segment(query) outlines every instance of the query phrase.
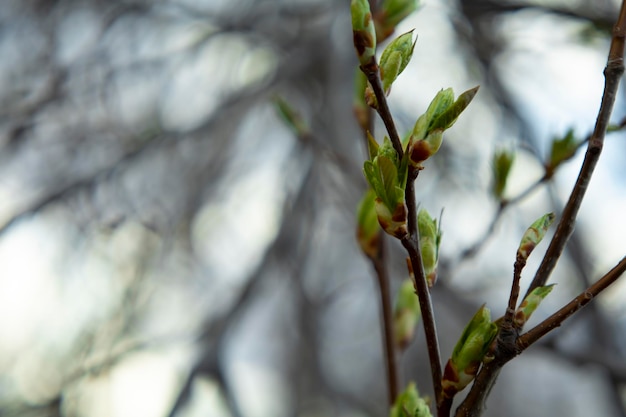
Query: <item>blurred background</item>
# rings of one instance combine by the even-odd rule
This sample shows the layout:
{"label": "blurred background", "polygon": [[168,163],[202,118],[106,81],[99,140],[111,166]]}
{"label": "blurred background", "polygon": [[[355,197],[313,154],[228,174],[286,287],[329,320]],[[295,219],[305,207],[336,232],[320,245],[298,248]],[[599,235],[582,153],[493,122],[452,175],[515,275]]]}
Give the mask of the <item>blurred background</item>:
{"label": "blurred background", "polygon": [[[137,1],[3,0],[0,10],[0,416],[181,417],[385,416],[387,405],[376,276],[355,243],[355,207],[366,186],[360,169],[366,152],[351,108],[355,65],[348,0],[203,0]],[[397,34],[414,28],[418,38],[413,59],[394,86],[389,102],[401,132],[409,130],[439,89],[452,87],[457,94],[480,83],[480,93],[445,138],[439,154],[427,163],[416,184],[418,202],[434,214],[444,209],[439,281],[433,292],[443,357],[448,358],[464,324],[484,301],[496,317],[504,313],[517,245],[524,228],[546,211],[560,212],[575,180],[584,150],[561,168],[555,178],[504,212],[492,233],[485,238],[499,205],[491,195],[491,159],[495,149],[515,150],[517,154],[506,195],[514,198],[540,178],[551,141],[571,128],[581,140],[591,133],[600,103],[610,32],[620,6],[617,0],[571,1],[424,0],[421,9],[400,24]],[[626,416],[626,284],[620,281],[571,321],[504,368],[489,400],[486,416]],[[608,136],[571,242],[551,279],[559,284],[533,317],[533,324],[546,317],[617,263],[626,251],[626,147],[622,132]],[[423,394],[433,395],[421,324],[415,341],[401,359],[402,380],[415,380]],[[294,136],[277,115],[272,100],[278,94],[302,114],[314,133],[305,141]],[[389,263],[394,291],[406,276],[404,252],[396,242],[389,242]],[[545,249],[545,242],[530,259],[521,286],[528,285]],[[613,121],[618,124],[625,115],[623,88],[615,106]],[[472,257],[466,251],[478,242],[484,243]]]}

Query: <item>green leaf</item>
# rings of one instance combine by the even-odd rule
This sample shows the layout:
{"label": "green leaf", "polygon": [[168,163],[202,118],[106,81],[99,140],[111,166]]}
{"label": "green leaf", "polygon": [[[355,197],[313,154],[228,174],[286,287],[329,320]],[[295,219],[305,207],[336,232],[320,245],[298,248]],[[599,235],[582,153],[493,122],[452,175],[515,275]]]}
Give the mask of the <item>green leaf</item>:
{"label": "green leaf", "polygon": [[394,314],[393,321],[395,342],[398,348],[403,349],[410,343],[414,336],[416,325],[420,317],[420,311],[419,300],[415,292],[413,280],[407,278],[402,284],[398,292],[394,308]]}
{"label": "green leaf", "polygon": [[535,288],[524,300],[516,311],[514,317],[514,321],[517,326],[521,328],[525,324],[544,298],[551,292],[555,284]]}
{"label": "green leaf", "polygon": [[398,164],[398,155],[390,140],[386,135],[383,140],[383,142],[382,146],[380,146],[378,155],[383,156],[385,156],[390,159],[395,163],[393,164]]}
{"label": "green leaf", "polygon": [[412,30],[399,36],[388,45],[383,52],[380,59],[380,75],[385,93],[388,94],[392,84],[408,64],[413,54],[415,43],[412,38]]}
{"label": "green leaf", "polygon": [[372,160],[378,155],[379,151],[379,146],[375,139],[368,130],[367,134],[368,144],[368,149],[370,157],[370,160]]}
{"label": "green leaf", "polygon": [[483,304],[467,325],[462,334],[454,349],[451,357],[446,365],[442,385],[446,396],[451,397],[457,392],[463,389],[475,376],[485,355],[498,332],[498,326],[491,321],[490,311]]}
{"label": "green leaf", "polygon": [[479,85],[473,88],[468,90],[461,94],[453,104],[447,106],[444,111],[436,115],[431,118],[432,122],[429,130],[447,129],[455,123],[461,113],[466,109],[473,99],[479,89]]}
{"label": "green leaf", "polygon": [[498,199],[502,199],[506,186],[509,174],[515,158],[515,153],[504,150],[499,150],[494,153],[492,165],[493,181],[493,195]]}
{"label": "green leaf", "polygon": [[437,226],[437,220],[433,219],[425,209],[421,209],[418,214],[417,218],[418,222],[418,228],[420,236],[420,247],[424,269],[429,286],[431,287],[435,284],[438,262],[438,253],[441,236],[440,230]]}
{"label": "green leaf", "polygon": [[388,95],[392,84],[400,73],[400,68],[402,64],[402,57],[399,51],[394,51],[387,55],[385,62],[380,64],[380,71],[382,84],[386,95]]}
{"label": "green leaf", "polygon": [[429,121],[425,112],[417,120],[414,126],[413,131],[410,138],[411,141],[421,140],[425,138],[427,132]]}
{"label": "green leaf", "polygon": [[432,417],[432,416],[428,402],[424,398],[420,396],[414,382],[410,382],[405,390],[399,394],[390,410],[390,417]]}
{"label": "green leaf", "polygon": [[368,84],[365,74],[357,67],[356,71],[354,83],[353,109],[356,118],[362,130],[366,132],[369,128],[369,107],[365,100],[365,91]]}
{"label": "green leaf", "polygon": [[397,201],[396,196],[396,186],[398,185],[397,168],[392,160],[385,156],[381,155],[377,157],[377,163],[379,167],[385,191],[385,198],[380,196],[389,208],[393,210]]}
{"label": "green leaf", "polygon": [[557,138],[553,139],[548,169],[552,171],[562,163],[570,159],[575,155],[580,143],[580,141],[575,138],[573,129],[569,129],[563,138]]}
{"label": "green leaf", "polygon": [[380,11],[375,17],[377,34],[381,40],[385,39],[392,34],[398,24],[417,9],[419,6],[420,1],[414,0],[384,0],[381,6]]}
{"label": "green leaf", "polygon": [[438,151],[441,145],[443,137],[443,132],[448,128],[452,126],[460,114],[469,104],[478,90],[478,86],[461,94],[455,102],[454,98],[454,94],[451,88],[439,91],[428,107],[427,111],[418,118],[414,126],[407,149],[409,154],[409,162],[412,167],[421,168],[422,162],[428,159]]}
{"label": "green leaf", "polygon": [[364,161],[364,173],[367,180],[370,185],[374,191],[376,196],[384,200],[386,196],[386,192],[384,186],[378,166],[374,162],[370,161]]}
{"label": "green leaf", "polygon": [[404,191],[406,187],[406,183],[408,178],[408,169],[409,155],[405,152],[398,166],[398,187],[402,189],[402,194],[404,197]]}
{"label": "green leaf", "polygon": [[554,213],[547,213],[535,221],[526,231],[522,237],[517,253],[517,259],[527,260],[529,256],[537,245],[539,244],[545,235],[549,227],[553,222],[555,218]]}
{"label": "green leaf", "polygon": [[452,88],[447,88],[439,91],[435,97],[431,102],[426,112],[426,117],[428,121],[428,126],[426,134],[431,130],[436,128],[433,125],[437,119],[441,116],[453,105],[454,99],[454,93]]}
{"label": "green leaf", "polygon": [[298,136],[304,136],[309,134],[310,132],[309,128],[300,114],[289,105],[283,98],[276,96],[273,100],[277,111],[287,126],[292,129],[294,133]]}
{"label": "green leaf", "polygon": [[357,239],[361,248],[365,254],[372,258],[376,257],[378,250],[380,228],[375,207],[375,198],[376,196],[373,190],[369,188],[359,204],[357,211]]}

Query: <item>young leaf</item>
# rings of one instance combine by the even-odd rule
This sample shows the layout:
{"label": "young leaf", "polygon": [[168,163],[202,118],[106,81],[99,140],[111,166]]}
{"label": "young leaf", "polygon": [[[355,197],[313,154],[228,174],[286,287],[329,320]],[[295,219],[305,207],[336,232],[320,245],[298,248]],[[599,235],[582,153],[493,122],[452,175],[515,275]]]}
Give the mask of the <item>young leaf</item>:
{"label": "young leaf", "polygon": [[460,95],[454,103],[450,105],[434,119],[430,127],[431,130],[441,129],[445,130],[452,126],[456,121],[458,117],[467,107],[471,102],[479,89],[479,85],[466,91]]}
{"label": "young leaf", "polygon": [[514,324],[520,328],[525,324],[544,298],[551,292],[555,284],[535,288],[524,300],[516,311],[514,317]]}
{"label": "young leaf", "polygon": [[354,84],[353,111],[358,122],[362,130],[366,131],[370,128],[369,123],[369,107],[365,99],[365,91],[368,84],[365,74],[357,67],[356,71]]}
{"label": "young leaf", "polygon": [[392,34],[398,24],[419,7],[419,0],[384,0],[380,8],[375,17],[376,33],[381,42]]}
{"label": "young leaf", "polygon": [[474,378],[477,373],[482,361],[498,331],[497,325],[491,321],[490,311],[483,304],[467,325],[462,334],[453,351],[452,356],[448,361],[445,368],[442,383],[445,397],[451,398],[458,392],[465,388]]}
{"label": "young leaf", "polygon": [[478,86],[461,94],[455,102],[454,98],[454,94],[451,88],[439,91],[435,97],[431,102],[426,112],[418,118],[414,126],[408,147],[409,161],[412,167],[421,168],[424,161],[436,153],[439,149],[442,142],[443,132],[454,124],[460,114],[469,104],[477,92]]}
{"label": "young leaf", "polygon": [[278,96],[274,98],[274,102],[277,111],[287,126],[292,129],[294,133],[298,136],[303,136],[308,135],[310,131],[308,126],[304,120],[298,112],[294,109],[282,98]]}
{"label": "young leaf", "polygon": [[380,226],[377,217],[375,206],[375,193],[370,187],[359,204],[357,211],[357,240],[363,252],[371,258],[375,258],[378,252]]}
{"label": "young leaf", "polygon": [[378,146],[371,135],[368,138],[371,155],[376,149],[377,155],[371,160],[364,161],[364,173],[376,196],[374,204],[379,223],[385,232],[401,239],[407,234],[407,215],[408,211],[404,200],[408,163],[405,157],[398,161],[398,156],[389,139],[385,138],[382,146]]}
{"label": "young leaf", "polygon": [[549,227],[553,222],[555,218],[554,213],[547,213],[535,221],[526,231],[522,237],[517,253],[517,258],[526,261],[534,249],[542,240]]}
{"label": "young leaf", "polygon": [[424,269],[429,287],[433,286],[436,280],[437,272],[438,256],[439,244],[441,237],[440,231],[437,226],[437,220],[433,219],[425,209],[421,209],[418,214],[417,218],[418,222],[418,228],[420,236],[420,247]]}
{"label": "young leaf", "polygon": [[410,382],[405,390],[399,394],[390,410],[390,417],[432,417],[430,410],[429,403],[427,400],[420,396],[414,382]]}
{"label": "young leaf", "polygon": [[393,161],[385,156],[381,155],[377,157],[377,161],[380,171],[385,191],[385,197],[380,196],[389,208],[392,209],[397,201],[396,195],[397,177],[397,168]]}
{"label": "young leaf", "polygon": [[380,74],[385,94],[389,94],[391,86],[398,76],[407,66],[413,54],[415,43],[412,38],[413,29],[408,32],[399,36],[388,45],[383,52],[380,59]]}
{"label": "young leaf", "polygon": [[372,160],[378,155],[379,151],[379,146],[375,139],[368,130],[367,132],[368,146],[369,156],[370,154],[370,160]]}
{"label": "young leaf", "polygon": [[502,199],[506,186],[510,171],[516,155],[512,152],[509,152],[505,150],[495,151],[493,158],[492,166],[493,180],[493,194],[498,200]]}
{"label": "young leaf", "polygon": [[575,137],[573,129],[569,129],[563,138],[557,138],[553,139],[550,158],[548,167],[548,171],[551,173],[562,163],[570,159],[575,155],[580,143]]}
{"label": "young leaf", "polygon": [[452,88],[447,88],[439,91],[431,102],[426,112],[426,117],[428,121],[427,129],[425,133],[427,135],[429,131],[433,129],[433,125],[436,120],[442,115],[453,105],[454,101],[454,93]]}
{"label": "young leaf", "polygon": [[415,292],[413,281],[409,278],[404,281],[398,292],[394,309],[394,315],[393,320],[395,341],[398,348],[405,349],[412,340],[414,336],[416,325],[420,317],[420,313],[419,300]]}

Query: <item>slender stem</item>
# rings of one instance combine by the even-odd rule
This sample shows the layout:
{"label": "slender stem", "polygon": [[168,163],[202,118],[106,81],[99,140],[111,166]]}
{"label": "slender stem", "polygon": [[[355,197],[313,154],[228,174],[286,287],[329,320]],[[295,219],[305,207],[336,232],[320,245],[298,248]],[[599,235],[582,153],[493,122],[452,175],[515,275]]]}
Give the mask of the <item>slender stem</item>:
{"label": "slender stem", "polygon": [[520,352],[524,350],[548,333],[561,325],[564,321],[586,305],[596,296],[617,280],[626,270],[626,257],[624,257],[617,265],[595,283],[581,293],[561,309],[535,327],[519,337],[517,342]]}
{"label": "slender stem", "polygon": [[419,300],[423,324],[426,336],[427,348],[431,367],[431,371],[435,396],[438,404],[440,403],[442,396],[441,382],[442,378],[441,362],[439,345],[430,292],[428,288],[426,279],[422,271],[422,279],[418,275],[416,265],[421,265],[422,261],[421,254],[414,240],[409,237],[405,237],[401,242],[408,252],[415,275],[416,281],[416,288]]}
{"label": "slender stem", "polygon": [[[442,369],[439,345],[431,297],[426,278],[419,248],[419,232],[417,226],[417,207],[415,199],[415,193],[414,182],[418,175],[419,171],[410,169],[405,192],[405,198],[408,214],[408,235],[401,240],[410,257],[415,276],[417,293],[419,300],[429,357],[433,382],[433,387],[438,410],[443,398],[441,386],[442,374]],[[377,100],[377,110],[387,129],[393,146],[401,159],[404,154],[402,144],[389,109],[379,76],[377,63],[373,61],[366,65],[362,65],[361,68],[371,85]]]}
{"label": "slender stem", "polygon": [[366,76],[375,94],[377,101],[377,111],[383,121],[388,132],[393,146],[401,159],[404,154],[401,141],[394,123],[393,118],[389,109],[378,71],[378,66],[375,61],[367,65],[360,67]]}
{"label": "slender stem", "polygon": [[397,397],[398,393],[398,374],[396,354],[394,342],[393,323],[389,276],[386,266],[385,257],[384,232],[381,231],[377,254],[376,258],[370,258],[375,269],[378,280],[380,292],[384,341],[384,347],[386,363],[388,395],[389,399],[389,404],[392,405]]}
{"label": "slender stem", "polygon": [[614,28],[607,64],[604,71],[605,81],[605,86],[600,108],[593,133],[589,141],[583,164],[573,190],[562,214],[561,219],[540,266],[527,291],[527,295],[535,288],[545,285],[564,249],[566,243],[573,231],[577,214],[602,150],[604,139],[615,100],[621,76],[624,72],[624,46],[626,34],[626,2],[623,1],[617,23]]}
{"label": "slender stem", "polygon": [[[391,406],[397,397],[398,393],[398,365],[394,341],[395,341],[393,325],[392,307],[390,285],[390,281],[386,263],[385,233],[380,230],[378,249],[375,257],[369,257],[375,270],[377,277],[380,296],[384,342],[384,350],[387,378],[388,399]],[[367,132],[373,132],[374,128],[373,117],[373,109],[368,107],[366,114],[366,126],[363,131],[366,155],[369,155],[368,147]]]}
{"label": "slender stem", "polygon": [[504,317],[504,321],[505,325],[512,325],[513,321],[513,317],[515,312],[520,291],[520,284],[521,274],[524,267],[527,261],[518,255],[514,265],[514,270],[512,286],[510,293],[508,304]]}

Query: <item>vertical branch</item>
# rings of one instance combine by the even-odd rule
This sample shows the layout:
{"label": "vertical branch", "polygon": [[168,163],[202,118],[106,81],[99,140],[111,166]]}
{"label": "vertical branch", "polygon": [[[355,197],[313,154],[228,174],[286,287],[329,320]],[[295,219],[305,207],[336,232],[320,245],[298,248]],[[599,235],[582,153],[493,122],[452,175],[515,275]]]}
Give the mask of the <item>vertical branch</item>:
{"label": "vertical branch", "polygon": [[[416,281],[416,286],[428,350],[435,398],[438,407],[443,397],[441,388],[442,369],[439,345],[431,297],[425,274],[420,251],[419,238],[419,232],[417,226],[417,208],[415,198],[414,182],[419,171],[415,170],[409,170],[405,192],[405,196],[408,214],[408,235],[401,240],[410,257]],[[380,81],[377,63],[373,61],[368,65],[362,65],[361,68],[371,85],[376,97],[378,105],[377,110],[387,129],[394,148],[401,159],[404,154],[401,142],[391,114],[388,107],[386,97]]]}
{"label": "vertical branch", "polygon": [[[531,284],[526,295],[536,288],[545,284],[555,266],[574,227],[575,219],[601,152],[606,131],[614,103],[620,79],[624,71],[623,57],[626,34],[626,0],[623,0],[618,19],[614,27],[612,39],[606,67],[604,71],[605,85],[601,104],[593,134],[590,139],[582,167],[555,234]],[[595,284],[590,287],[552,316],[519,338],[505,338],[498,336],[494,360],[482,368],[469,393],[456,412],[456,417],[479,417],[485,408],[485,401],[502,366],[548,332],[557,327],[565,320],[589,302],[599,293],[616,280],[626,269],[626,259],[622,259],[618,265]]]}
{"label": "vertical branch", "polygon": [[393,322],[391,302],[390,282],[388,273],[385,262],[384,232],[381,231],[377,254],[376,258],[370,258],[375,269],[378,280],[378,284],[380,292],[383,328],[384,340],[384,354],[385,352],[389,404],[392,406],[398,394],[398,376],[397,361],[394,340]]}
{"label": "vertical branch", "polygon": [[577,215],[594,170],[600,156],[603,147],[604,139],[615,100],[620,79],[624,71],[624,49],[626,34],[626,2],[622,2],[620,13],[614,28],[608,58],[607,64],[604,70],[605,84],[603,95],[593,134],[590,138],[582,167],[570,197],[563,211],[562,216],[553,238],[538,270],[527,291],[527,295],[535,288],[545,285],[564,249],[566,243],[573,231]]}

